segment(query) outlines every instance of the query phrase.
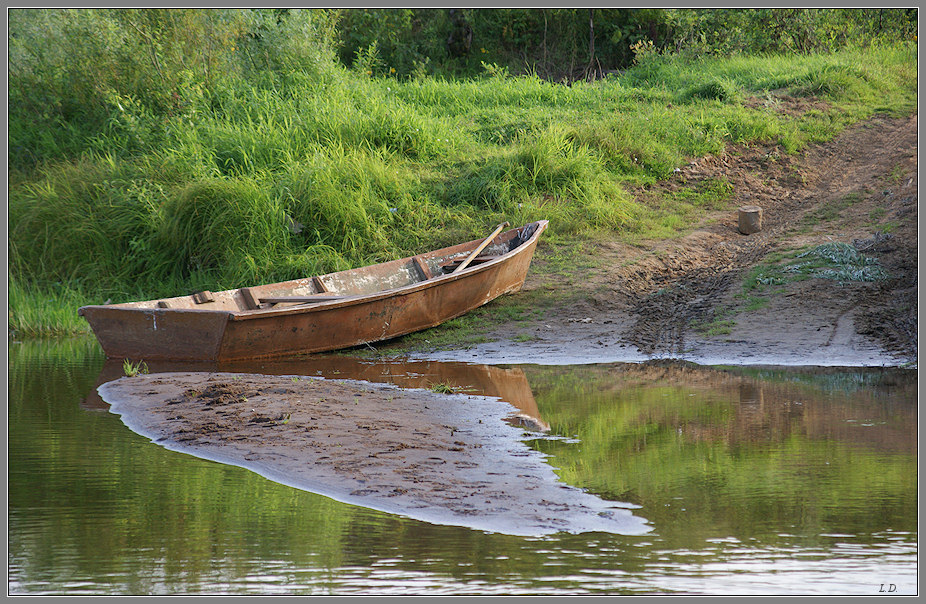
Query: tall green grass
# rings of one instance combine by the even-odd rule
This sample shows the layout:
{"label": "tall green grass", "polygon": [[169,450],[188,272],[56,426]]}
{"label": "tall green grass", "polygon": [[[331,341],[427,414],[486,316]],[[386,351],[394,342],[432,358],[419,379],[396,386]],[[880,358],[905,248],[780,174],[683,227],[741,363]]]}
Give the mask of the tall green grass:
{"label": "tall green grass", "polygon": [[76,314],[76,308],[87,301],[85,296],[75,284],[50,284],[43,286],[25,284],[11,278],[8,281],[8,334],[11,339],[60,336],[84,332],[89,332],[89,326]]}
{"label": "tall green grass", "polygon": [[[724,186],[650,207],[635,200],[628,190],[663,179],[688,158],[721,151],[728,145],[767,141],[794,151],[876,111],[902,114],[916,107],[916,48],[906,44],[825,55],[745,57],[695,60],[657,55],[623,74],[593,83],[553,84],[533,77],[494,76],[462,81],[375,78],[334,66],[233,79],[209,92],[207,103],[180,115],[157,115],[142,103],[119,103],[106,127],[86,133],[82,148],[44,152],[40,145],[55,145],[53,137],[33,144],[32,155],[50,158],[29,169],[11,150],[9,233],[11,304],[18,334],[74,330],[73,322],[43,320],[87,302],[121,301],[288,279],[385,260],[482,235],[501,219],[517,224],[542,218],[552,221],[545,245],[597,236],[667,236],[683,228],[695,211],[730,197]],[[826,110],[796,116],[776,111],[775,99],[805,94],[826,100]]]}

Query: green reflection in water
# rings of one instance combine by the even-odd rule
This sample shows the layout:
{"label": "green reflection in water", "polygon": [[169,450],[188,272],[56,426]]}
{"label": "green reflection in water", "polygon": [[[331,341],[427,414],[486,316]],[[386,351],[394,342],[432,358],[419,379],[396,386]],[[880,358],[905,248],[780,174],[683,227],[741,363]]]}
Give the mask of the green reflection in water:
{"label": "green reflection in water", "polygon": [[[678,364],[525,368],[529,395],[554,433],[577,440],[535,439],[566,481],[616,500],[641,504],[638,514],[653,523],[653,535],[565,535],[536,540],[426,524],[333,501],[269,481],[251,472],[166,450],[129,431],[118,418],[90,400],[104,361],[92,339],[9,344],[9,583],[11,593],[305,593],[525,593],[643,593],[696,590],[697,561],[766,560],[771,566],[783,550],[812,556],[822,573],[838,577],[843,565],[828,534],[847,534],[845,541],[873,546],[854,555],[878,570],[879,548],[901,560],[901,569],[915,577],[915,553],[890,543],[916,542],[916,372],[889,370],[803,372],[794,370],[691,367]],[[720,565],[710,585],[721,587],[736,569]],[[716,542],[734,536],[742,545]],[[875,582],[869,570],[858,581]],[[800,584],[782,574],[784,586]]]}
{"label": "green reflection in water", "polygon": [[883,531],[916,531],[916,372],[883,369],[867,370],[721,369],[666,363],[647,365],[594,366],[562,368],[530,367],[527,372],[540,412],[555,433],[578,441],[538,440],[535,447],[551,455],[564,480],[611,499],[635,502],[660,535],[679,548],[701,548],[707,539],[733,537],[773,543],[803,536],[805,544],[827,541],[827,533],[871,534]]}
{"label": "green reflection in water", "polygon": [[[21,578],[40,589],[46,583],[60,587],[63,581],[72,583],[79,593],[81,578],[91,577],[94,582],[110,577],[117,588],[139,593],[180,590],[199,583],[201,577],[225,574],[254,560],[273,557],[273,551],[285,550],[297,559],[310,558],[314,565],[328,569],[344,564],[343,532],[351,519],[350,510],[328,499],[277,485],[249,472],[167,451],[128,431],[115,414],[82,409],[79,403],[92,389],[103,360],[87,342],[75,341],[61,344],[25,343],[10,347],[9,460],[10,559]],[[215,559],[227,554],[234,558],[230,568]]]}
{"label": "green reflection in water", "polygon": [[[375,576],[376,565],[437,575],[438,584],[459,581],[497,582],[509,576],[524,580],[543,572],[543,560],[523,538],[486,534],[457,527],[434,526],[346,504],[272,482],[249,471],[169,451],[128,430],[114,414],[83,402],[94,388],[104,361],[92,339],[61,342],[28,342],[10,345],[9,464],[9,560],[11,593],[340,593],[366,590],[384,580]],[[414,575],[397,580],[414,584]]]}

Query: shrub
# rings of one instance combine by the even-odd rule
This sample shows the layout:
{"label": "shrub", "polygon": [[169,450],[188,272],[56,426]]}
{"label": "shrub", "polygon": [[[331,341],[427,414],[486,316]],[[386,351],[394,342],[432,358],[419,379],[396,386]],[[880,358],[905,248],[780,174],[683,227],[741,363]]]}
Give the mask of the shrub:
{"label": "shrub", "polygon": [[683,96],[692,99],[698,99],[717,100],[728,103],[740,103],[743,99],[743,95],[741,89],[731,79],[722,76],[715,77],[704,83],[694,86],[686,91]]}

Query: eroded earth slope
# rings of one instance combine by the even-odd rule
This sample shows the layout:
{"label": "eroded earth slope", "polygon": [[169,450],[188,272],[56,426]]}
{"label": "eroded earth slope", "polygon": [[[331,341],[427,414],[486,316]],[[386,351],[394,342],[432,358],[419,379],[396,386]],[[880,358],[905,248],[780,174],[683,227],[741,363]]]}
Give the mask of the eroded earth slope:
{"label": "eroded earth slope", "polygon": [[[567,281],[543,271],[532,271],[524,288],[525,299],[542,300],[546,293],[559,294],[555,303],[533,320],[504,323],[486,334],[490,342],[451,350],[424,350],[419,353],[434,358],[495,362],[575,363],[677,358],[708,364],[727,363],[809,365],[903,365],[917,362],[917,117],[904,118],[877,117],[852,127],[830,142],[811,146],[798,155],[787,155],[774,145],[730,149],[721,156],[700,158],[678,171],[672,179],[637,195],[644,204],[666,191],[695,186],[704,179],[725,179],[734,186],[730,209],[709,214],[691,232],[677,239],[631,245],[616,242],[598,243],[590,253],[595,268],[577,273]],[[736,207],[755,204],[763,208],[762,232],[746,236],[738,232]],[[825,272],[833,268],[814,255],[821,249],[857,255],[840,276]],[[535,262],[545,262],[542,249]]]}

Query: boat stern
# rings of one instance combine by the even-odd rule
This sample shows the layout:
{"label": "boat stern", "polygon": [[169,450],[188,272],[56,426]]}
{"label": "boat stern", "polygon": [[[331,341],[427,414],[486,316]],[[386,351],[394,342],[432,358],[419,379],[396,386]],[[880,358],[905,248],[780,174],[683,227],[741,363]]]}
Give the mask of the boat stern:
{"label": "boat stern", "polygon": [[107,358],[126,358],[136,360],[215,360],[231,313],[227,311],[182,310],[155,308],[126,308],[115,305],[103,306],[86,306],[79,309],[77,313],[88,321]]}

